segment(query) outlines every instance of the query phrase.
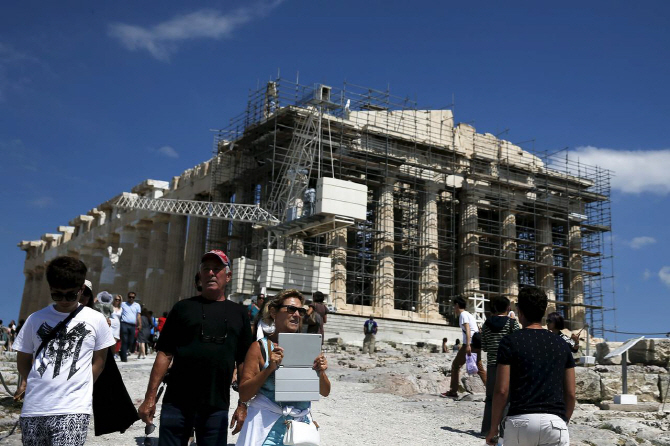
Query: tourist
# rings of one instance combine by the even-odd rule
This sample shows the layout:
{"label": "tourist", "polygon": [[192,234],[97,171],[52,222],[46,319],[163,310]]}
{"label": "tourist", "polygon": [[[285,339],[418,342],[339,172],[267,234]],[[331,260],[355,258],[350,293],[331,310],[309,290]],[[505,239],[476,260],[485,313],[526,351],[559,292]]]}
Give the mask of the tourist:
{"label": "tourist", "polygon": [[444,337],[442,343],[442,353],[447,353],[449,352],[448,343],[448,338]]}
{"label": "tourist", "polygon": [[136,329],[140,331],[142,327],[141,318],[141,308],[139,304],[135,302],[136,297],[136,293],[132,291],[128,293],[126,302],[122,302],[121,307],[122,311],[120,332],[121,336],[121,347],[120,356],[122,362],[127,362],[128,352],[132,353],[135,340]]}
{"label": "tourist", "polygon": [[25,323],[25,319],[20,319],[16,329],[16,333],[17,337],[20,331],[24,325]]}
{"label": "tourist", "polygon": [[460,369],[466,362],[466,355],[477,354],[477,360],[478,374],[485,386],[486,382],[486,372],[483,367],[481,359],[481,340],[479,330],[475,318],[466,309],[466,302],[464,298],[459,296],[453,300],[455,315],[459,317],[459,325],[463,333],[462,338],[463,343],[452,363],[451,370],[450,390],[440,395],[444,397],[458,398],[459,375]]}
{"label": "tourist", "polygon": [[457,353],[459,351],[460,345],[460,339],[456,339],[454,345],[452,347],[452,352]]}
{"label": "tourist", "polygon": [[112,314],[110,318],[110,326],[112,330],[113,336],[116,342],[114,349],[115,356],[119,353],[121,345],[121,336],[120,332],[121,322],[122,308],[121,310],[122,296],[118,294],[114,296],[112,303]]}
{"label": "tourist", "polygon": [[94,298],[91,281],[85,279],[84,283],[84,287],[79,300],[79,303],[84,306],[94,309]]}
{"label": "tourist", "polygon": [[375,353],[376,336],[378,329],[378,325],[371,314],[369,318],[364,324],[364,337],[362,353],[365,354],[366,352],[372,357]]}
{"label": "tourist", "polygon": [[496,378],[497,365],[496,361],[499,343],[504,336],[521,329],[517,321],[507,316],[510,310],[510,301],[507,297],[501,296],[495,296],[490,299],[490,305],[492,314],[485,322],[482,328],[481,335],[481,340],[482,348],[487,354],[487,369],[486,392],[485,407],[484,416],[482,421],[481,434],[487,436],[490,427],[492,404]]}
{"label": "tourist", "polygon": [[[296,289],[282,291],[270,300],[263,312],[263,319],[266,324],[275,326],[275,333],[252,344],[246,356],[239,391],[240,400],[249,403],[249,414],[236,444],[239,446],[284,445],[283,437],[286,431],[285,420],[297,420],[301,422],[313,423],[310,401],[294,402],[275,402],[275,372],[281,364],[283,356],[283,349],[277,345],[280,333],[295,333],[300,331],[300,325],[306,311],[303,307],[303,297]],[[327,360],[322,353],[315,359],[312,367],[319,375],[319,393],[323,396],[328,396],[332,387],[326,374]]]}
{"label": "tourist", "polygon": [[[172,362],[170,374],[161,412],[159,437],[161,446],[184,445],[195,428],[198,446],[227,445],[227,424],[231,382],[236,361],[241,377],[244,357],[252,341],[249,321],[246,310],[236,303],[226,299],[225,288],[233,276],[228,258],[221,250],[214,250],[203,254],[199,270],[202,283],[202,295],[179,301],[172,308],[163,327],[157,345],[157,352],[144,400],[139,409],[140,416],[145,423],[152,424],[156,408],[156,396],[158,388]],[[234,434],[241,430],[246,414],[246,406],[239,403],[230,423]]]}
{"label": "tourist", "polygon": [[168,312],[163,312],[162,316],[158,318],[157,327],[158,332],[161,333],[164,326],[166,320],[168,316]]}
{"label": "tourist", "polygon": [[93,308],[103,314],[107,320],[109,325],[111,326],[111,318],[114,310],[113,303],[114,298],[111,294],[106,291],[100,291],[95,297],[94,304]]}
{"label": "tourist", "polygon": [[562,332],[565,327],[564,318],[559,312],[553,312],[548,314],[546,318],[547,328],[549,331],[559,336],[569,345],[570,349],[573,353],[577,353],[579,350],[579,335],[574,333],[569,337]]}
{"label": "tourist", "polygon": [[575,404],[575,363],[567,344],[557,336],[542,328],[541,321],[547,306],[547,297],[544,291],[536,287],[524,287],[519,292],[517,308],[517,315],[523,329],[503,337],[499,345],[497,360],[497,381],[495,387],[490,430],[486,440],[488,445],[494,445],[505,406],[509,397],[510,405],[504,428],[504,446],[516,445],[520,446],[549,445],[566,446],[570,444],[567,425],[572,415]]}
{"label": "tourist", "polygon": [[323,321],[321,316],[315,309],[315,303],[309,301],[308,306],[303,322],[306,327],[305,333],[317,334],[321,334],[323,344],[323,337],[324,333],[323,328]]}
{"label": "tourist", "polygon": [[329,313],[328,307],[324,303],[325,297],[323,293],[317,290],[313,295],[314,307],[316,311],[321,317],[323,321],[323,325],[327,323],[327,316]]}
{"label": "tourist", "polygon": [[[11,320],[8,326],[10,338],[10,344],[14,344],[13,343],[16,337],[17,332],[17,328],[16,324],[14,320]],[[10,349],[11,351],[11,346]]]}
{"label": "tourist", "polygon": [[256,317],[260,310],[263,306],[264,300],[264,295],[263,297],[259,296],[258,298],[254,297],[251,299],[251,303],[248,307],[248,314],[250,321],[253,321]]}
{"label": "tourist", "polygon": [[8,327],[5,327],[2,320],[0,320],[0,353],[4,353],[4,351],[8,351],[10,347],[11,349],[10,342],[10,334]]}
{"label": "tourist", "polygon": [[148,309],[145,307],[141,312],[141,328],[139,331],[137,340],[138,345],[137,360],[146,358],[146,354],[151,334],[152,325]]}
{"label": "tourist", "polygon": [[23,445],[57,445],[78,446],[85,444],[92,407],[93,384],[103,370],[107,356],[107,348],[115,344],[111,331],[104,317],[99,313],[78,303],[84,289],[84,282],[87,269],[82,261],[66,256],[53,259],[46,268],[46,277],[54,304],[30,315],[16,339],[17,365],[21,379],[14,396],[18,401],[25,391],[25,399],[21,412],[20,423]]}

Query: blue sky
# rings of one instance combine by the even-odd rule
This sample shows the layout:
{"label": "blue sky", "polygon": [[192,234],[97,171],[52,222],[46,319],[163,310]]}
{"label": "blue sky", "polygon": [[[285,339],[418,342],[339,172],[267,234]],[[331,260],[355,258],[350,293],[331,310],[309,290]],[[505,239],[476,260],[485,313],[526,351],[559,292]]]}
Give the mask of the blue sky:
{"label": "blue sky", "polygon": [[0,319],[16,318],[23,287],[23,253],[15,245],[22,240],[33,240],[147,178],[167,180],[211,156],[212,128],[226,127],[229,118],[244,110],[248,90],[278,74],[293,79],[298,71],[302,83],[322,82],[339,87],[344,80],[416,99],[424,108],[448,106],[455,97],[455,121],[473,123],[478,131],[496,133],[509,128],[504,139],[533,142],[534,149],[554,151],[569,146],[582,160],[615,170],[613,204],[617,321],[620,331],[663,332],[670,330],[665,313],[669,309],[670,269],[668,230],[670,183],[670,87],[670,2],[653,1],[636,4],[620,1],[592,2],[511,2],[349,1],[325,2],[288,0],[280,1],[213,2],[153,1],[128,3],[110,2],[5,2],[0,17],[0,202],[5,213],[0,222]]}

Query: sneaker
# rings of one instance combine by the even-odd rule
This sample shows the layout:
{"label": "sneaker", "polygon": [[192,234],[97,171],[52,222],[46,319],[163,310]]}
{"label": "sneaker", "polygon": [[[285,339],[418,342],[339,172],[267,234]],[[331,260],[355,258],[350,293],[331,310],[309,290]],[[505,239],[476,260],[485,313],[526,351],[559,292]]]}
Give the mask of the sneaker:
{"label": "sneaker", "polygon": [[454,398],[454,399],[458,398],[458,394],[457,393],[445,392],[446,393],[441,393],[440,396],[444,398]]}

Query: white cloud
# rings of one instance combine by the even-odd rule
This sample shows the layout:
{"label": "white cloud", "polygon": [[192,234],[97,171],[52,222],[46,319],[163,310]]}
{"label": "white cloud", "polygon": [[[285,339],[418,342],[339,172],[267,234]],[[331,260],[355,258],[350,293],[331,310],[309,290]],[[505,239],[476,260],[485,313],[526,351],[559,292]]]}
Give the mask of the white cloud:
{"label": "white cloud", "polygon": [[109,36],[117,39],[130,51],[146,50],[155,58],[162,61],[168,61],[171,55],[177,51],[179,43],[189,40],[204,39],[218,39],[230,37],[237,28],[253,20],[264,16],[280,4],[284,0],[274,0],[269,2],[262,2],[252,7],[242,7],[226,14],[210,9],[204,9],[188,14],[176,16],[169,20],[150,27],[145,27],[120,23],[110,24],[108,32]]}
{"label": "white cloud", "polygon": [[53,205],[54,201],[51,197],[47,196],[43,196],[33,200],[29,202],[30,205],[34,207],[41,208],[47,208]]}
{"label": "white cloud", "polygon": [[665,283],[669,288],[670,286],[670,266],[666,266],[662,267],[658,274],[661,281]]}
{"label": "white cloud", "polygon": [[8,92],[23,89],[26,85],[30,83],[30,65],[39,64],[38,59],[17,50],[10,45],[0,42],[0,101],[4,101]]}
{"label": "white cloud", "polygon": [[627,243],[631,248],[635,249],[639,249],[643,247],[649,245],[654,244],[656,243],[656,239],[652,237],[644,236],[639,236],[641,237],[636,237],[631,240],[631,241]]}
{"label": "white cloud", "polygon": [[573,160],[578,160],[582,163],[589,165],[596,165],[614,172],[611,182],[611,187],[625,193],[632,193],[636,194],[647,192],[663,195],[670,194],[670,176],[668,172],[670,168],[670,149],[650,150],[618,150],[586,146],[584,147],[577,147],[575,151],[570,152],[569,157]]}
{"label": "white cloud", "polygon": [[645,271],[643,273],[643,280],[648,280],[651,276],[651,272],[647,269],[645,269]]}
{"label": "white cloud", "polygon": [[172,147],[170,146],[163,146],[158,149],[157,148],[157,152],[167,157],[172,158],[178,158],[179,156],[178,152]]}

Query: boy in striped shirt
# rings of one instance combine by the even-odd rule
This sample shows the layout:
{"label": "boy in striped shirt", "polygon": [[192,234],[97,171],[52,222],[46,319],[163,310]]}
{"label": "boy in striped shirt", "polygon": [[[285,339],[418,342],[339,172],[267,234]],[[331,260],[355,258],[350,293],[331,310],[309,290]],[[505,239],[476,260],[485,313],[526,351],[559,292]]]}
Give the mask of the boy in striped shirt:
{"label": "boy in striped shirt", "polygon": [[498,296],[491,299],[490,303],[491,307],[491,314],[484,324],[481,332],[482,350],[487,351],[487,372],[486,391],[485,410],[481,430],[482,435],[486,436],[490,430],[493,395],[495,386],[497,367],[497,354],[500,341],[506,335],[521,329],[518,321],[507,316],[510,310],[510,300],[506,297],[502,296]]}

